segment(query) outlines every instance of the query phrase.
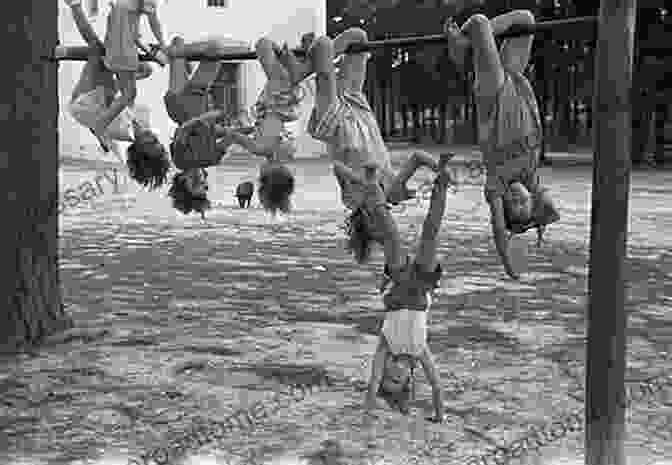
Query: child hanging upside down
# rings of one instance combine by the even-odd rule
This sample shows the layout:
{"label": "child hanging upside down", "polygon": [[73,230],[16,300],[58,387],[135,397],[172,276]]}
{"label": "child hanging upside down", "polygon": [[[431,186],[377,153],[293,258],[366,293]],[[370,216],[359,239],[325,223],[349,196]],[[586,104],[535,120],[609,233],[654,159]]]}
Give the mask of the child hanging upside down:
{"label": "child hanging upside down", "polygon": [[140,63],[137,50],[137,44],[139,40],[139,25],[141,16],[147,16],[151,30],[158,42],[158,46],[161,51],[166,51],[160,22],[158,18],[156,0],[111,0],[110,4],[111,8],[107,18],[106,34],[104,43],[105,53],[103,60],[106,68],[113,72],[118,81],[120,94],[99,116],[92,129],[94,134],[105,144],[105,130],[123,110],[134,104],[137,94],[136,73],[140,67]]}
{"label": "child hanging upside down", "polygon": [[504,40],[498,51],[494,36],[516,24],[534,24],[534,16],[528,10],[516,10],[496,17],[491,20],[480,14],[473,15],[459,28],[452,22],[447,23],[445,32],[449,42],[448,49],[452,59],[467,70],[472,59],[475,72],[474,89],[477,101],[479,120],[479,137],[487,172],[485,196],[489,203],[495,244],[506,271],[512,278],[518,279],[520,275],[512,268],[509,250],[510,235],[506,234],[507,229],[511,234],[521,233],[531,228],[537,228],[539,246],[541,244],[545,227],[560,219],[546,188],[542,188],[537,171],[542,134],[541,121],[535,95],[527,78],[523,75],[529,60],[533,36],[526,36]]}
{"label": "child hanging upside down", "polygon": [[[97,121],[105,112],[109,111],[119,86],[114,74],[105,65],[103,59],[104,47],[88,20],[82,8],[80,0],[66,0],[72,12],[78,30],[92,52],[89,56],[72,94],[68,109],[70,113],[76,121],[93,132]],[[165,183],[170,163],[167,152],[154,133],[148,126],[147,121],[141,121],[130,108],[124,108],[107,125],[103,135],[98,138],[106,152],[113,141],[132,142],[127,151],[127,162],[131,177],[141,185],[154,189]],[[144,79],[151,75],[152,69],[147,63],[141,63],[133,74],[133,79]]]}
{"label": "child hanging upside down", "polygon": [[[385,268],[385,281],[381,289],[385,308],[385,316],[372,366],[372,372],[366,397],[366,410],[376,409],[378,396],[384,398],[391,407],[407,415],[409,401],[414,391],[414,370],[417,360],[423,366],[427,379],[431,385],[434,413],[430,420],[442,423],[444,416],[440,380],[431,351],[427,343],[427,317],[432,302],[431,295],[437,286],[443,270],[436,260],[437,238],[445,208],[448,187],[453,181],[446,165],[451,155],[442,155],[431,195],[430,206],[425,219],[415,257],[412,259],[398,248],[392,263],[388,262]],[[384,207],[382,189],[373,181],[369,186],[365,202],[371,204],[370,208]],[[395,241],[400,242],[400,238],[396,236]]]}
{"label": "child hanging upside down", "polygon": [[[210,93],[213,82],[217,79],[221,66],[221,62],[213,61],[202,61],[194,71],[185,56],[191,55],[224,53],[235,51],[227,44],[225,39],[214,38],[202,41],[187,43],[180,37],[174,37],[166,51],[169,58],[169,88],[164,97],[164,103],[168,114],[174,122],[180,126],[176,132],[176,139],[190,128],[184,124],[192,121],[192,127],[200,116],[207,115],[210,109]],[[210,202],[207,197],[208,188],[207,173],[203,167],[197,166],[184,169],[180,164],[180,171],[174,175],[168,195],[172,198],[173,206],[184,214],[194,211],[203,215],[206,210],[210,208]],[[215,153],[200,153],[194,155],[214,158],[212,166],[223,159],[231,142],[214,128],[210,134],[208,127],[202,127],[202,136],[206,144],[211,139]],[[173,158],[176,161],[175,145],[172,144]],[[195,146],[194,150],[200,150],[204,146]]]}
{"label": "child hanging upside down", "polygon": [[[240,145],[252,154],[266,158],[267,162],[261,167],[259,181],[259,198],[262,206],[273,213],[278,211],[288,212],[290,208],[290,198],[294,189],[294,177],[283,163],[292,159],[297,147],[287,131],[285,124],[299,119],[298,108],[302,98],[301,88],[291,80],[288,71],[283,63],[288,52],[287,44],[282,48],[267,38],[262,38],[257,43],[255,48],[259,60],[267,77],[267,82],[255,106],[256,121],[253,135],[247,135],[237,128],[217,127],[217,133],[226,137],[227,141]],[[208,121],[215,121],[228,116],[230,109],[222,109],[208,112],[193,118],[183,124],[183,129],[188,130],[192,125]],[[312,34],[305,34],[302,38],[302,47],[307,49],[312,42]]]}
{"label": "child hanging upside down", "polygon": [[[437,171],[436,161],[429,155],[421,152],[414,153],[398,174],[393,172],[390,155],[385,145],[375,116],[362,90],[366,75],[366,68],[370,53],[343,54],[350,44],[367,42],[367,33],[360,28],[349,28],[334,39],[324,36],[317,39],[308,52],[308,61],[297,65],[291,52],[288,53],[288,69],[296,82],[315,72],[316,83],[315,105],[307,128],[313,137],[327,143],[334,165],[334,172],[340,187],[342,202],[351,212],[347,221],[350,232],[350,247],[357,261],[361,263],[369,259],[371,238],[375,233],[371,230],[376,223],[392,221],[388,210],[368,211],[364,208],[364,185],[361,181],[366,167],[375,167],[386,202],[397,204],[413,197],[406,187],[406,182],[421,165]],[[343,55],[337,72],[334,63],[334,58]]]}

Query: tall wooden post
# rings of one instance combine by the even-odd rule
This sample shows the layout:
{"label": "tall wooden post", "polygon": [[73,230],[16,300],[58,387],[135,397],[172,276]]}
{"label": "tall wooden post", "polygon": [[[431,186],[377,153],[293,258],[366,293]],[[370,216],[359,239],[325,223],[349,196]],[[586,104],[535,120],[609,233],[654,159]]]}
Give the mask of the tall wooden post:
{"label": "tall wooden post", "polygon": [[23,0],[6,9],[4,25],[0,30],[0,42],[11,45],[12,53],[5,54],[2,78],[4,84],[0,85],[0,116],[3,126],[3,136],[0,145],[0,210],[6,220],[0,230],[0,335],[0,350],[12,351],[24,343],[37,343],[45,336],[70,325],[62,310],[58,269],[58,105],[57,64],[40,58],[50,55],[58,40],[58,0]]}
{"label": "tall wooden post", "polygon": [[625,465],[623,444],[625,431],[625,334],[626,324],[625,303],[626,295],[625,268],[628,216],[628,203],[631,162],[631,97],[636,0],[601,0],[599,16],[594,105],[595,123],[594,141],[595,157],[593,180],[590,256],[586,388],[586,455],[586,465]]}

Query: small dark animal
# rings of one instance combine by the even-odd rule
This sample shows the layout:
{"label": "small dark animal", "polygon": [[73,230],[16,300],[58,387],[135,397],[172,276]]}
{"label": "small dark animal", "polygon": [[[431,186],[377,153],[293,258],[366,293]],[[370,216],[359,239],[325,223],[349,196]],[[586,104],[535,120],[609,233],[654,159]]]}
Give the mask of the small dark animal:
{"label": "small dark animal", "polygon": [[235,196],[237,197],[239,204],[240,208],[249,208],[251,204],[251,200],[253,196],[254,190],[254,186],[253,182],[248,181],[240,184],[237,187]]}

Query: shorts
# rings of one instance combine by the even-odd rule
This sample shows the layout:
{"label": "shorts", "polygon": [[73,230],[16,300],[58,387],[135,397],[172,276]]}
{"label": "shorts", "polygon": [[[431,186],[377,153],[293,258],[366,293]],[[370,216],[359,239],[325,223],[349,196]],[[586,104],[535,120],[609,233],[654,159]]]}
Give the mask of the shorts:
{"label": "shorts", "polygon": [[[74,100],[68,104],[68,110],[71,115],[79,124],[90,129],[94,128],[96,123],[102,112],[107,109],[104,88],[100,86],[89,92],[81,94]],[[133,140],[134,136],[134,131],[133,127],[134,115],[130,108],[125,108],[112,122],[105,131],[105,135],[111,139],[118,140]]]}
{"label": "shorts", "polygon": [[198,117],[208,111],[209,104],[208,89],[187,85],[181,92],[177,93],[169,90],[164,96],[164,102],[167,113],[174,122],[180,125],[192,118]]}
{"label": "shorts", "polygon": [[403,309],[399,310],[386,312],[381,332],[384,337],[393,355],[410,355],[416,357],[420,357],[427,346],[427,320],[428,312],[414,310]]}
{"label": "shorts", "polygon": [[[382,138],[376,119],[363,93],[341,91],[337,101],[328,108],[321,118],[317,118],[316,109],[312,112],[308,125],[308,131],[311,136],[330,145],[330,150],[334,159],[337,159],[356,172],[362,172],[364,166],[368,164],[376,164],[382,172],[381,182],[385,187],[386,193],[391,186],[394,178],[391,163],[391,158]],[[362,186],[339,178],[342,195],[342,201],[347,208],[354,209],[363,202]]]}

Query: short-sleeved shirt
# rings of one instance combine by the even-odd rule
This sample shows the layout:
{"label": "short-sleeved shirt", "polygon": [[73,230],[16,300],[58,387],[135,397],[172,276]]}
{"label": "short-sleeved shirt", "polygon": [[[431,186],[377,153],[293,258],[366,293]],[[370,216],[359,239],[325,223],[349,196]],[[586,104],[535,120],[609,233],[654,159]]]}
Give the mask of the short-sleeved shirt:
{"label": "short-sleeved shirt", "polygon": [[112,71],[134,71],[138,69],[139,63],[136,41],[139,37],[139,23],[141,14],[153,14],[157,8],[157,0],[111,0],[111,9],[108,15],[105,39],[105,47],[106,53],[104,59],[105,66]]}
{"label": "short-sleeved shirt", "polygon": [[540,187],[537,172],[539,153],[542,138],[541,123],[537,101],[530,83],[523,74],[505,69],[505,81],[494,97],[479,96],[476,88],[479,111],[482,117],[479,122],[479,140],[487,171],[485,189],[485,198],[489,201],[504,194],[512,182],[517,181],[523,184],[533,195]]}

